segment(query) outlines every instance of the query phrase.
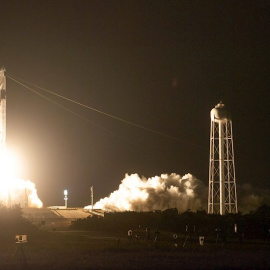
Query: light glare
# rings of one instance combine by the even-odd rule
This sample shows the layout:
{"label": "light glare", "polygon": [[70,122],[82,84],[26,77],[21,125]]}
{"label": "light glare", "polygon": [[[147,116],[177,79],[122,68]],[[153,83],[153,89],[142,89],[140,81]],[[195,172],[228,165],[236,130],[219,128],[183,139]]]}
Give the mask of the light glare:
{"label": "light glare", "polygon": [[0,202],[6,204],[7,206],[11,206],[15,204],[18,204],[22,206],[30,207],[34,207],[41,208],[43,205],[41,201],[38,197],[36,189],[35,184],[28,180],[19,179],[16,175],[19,167],[19,163],[17,158],[15,154],[9,151],[1,151],[0,154]]}

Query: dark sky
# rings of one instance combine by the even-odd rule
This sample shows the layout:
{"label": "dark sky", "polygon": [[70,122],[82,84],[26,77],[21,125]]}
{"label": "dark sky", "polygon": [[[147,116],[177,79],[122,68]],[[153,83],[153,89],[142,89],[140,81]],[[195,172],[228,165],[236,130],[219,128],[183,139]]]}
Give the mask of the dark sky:
{"label": "dark sky", "polygon": [[23,168],[21,177],[32,181],[36,184],[39,196],[46,206],[63,204],[63,189],[69,189],[69,206],[82,206],[90,204],[90,186],[94,185],[95,201],[108,195],[117,188],[126,173],[135,173],[149,177],[165,173],[192,174],[208,185],[210,111],[221,99],[232,112],[236,173],[237,184],[251,183],[254,187],[270,189],[269,166],[269,138],[270,39],[270,6],[269,1],[92,1],[20,1],[2,0],[0,22],[0,65],[6,66],[6,75],[19,78],[101,111],[178,139],[171,139],[116,120],[42,92],[51,98],[96,124],[86,121],[42,98],[7,78],[7,145],[19,153]]}

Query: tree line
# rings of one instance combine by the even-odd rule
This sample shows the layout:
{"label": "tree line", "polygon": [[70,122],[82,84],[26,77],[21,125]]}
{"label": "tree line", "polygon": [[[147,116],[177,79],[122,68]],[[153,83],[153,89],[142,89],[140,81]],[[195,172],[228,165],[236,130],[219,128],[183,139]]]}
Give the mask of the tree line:
{"label": "tree line", "polygon": [[270,239],[270,207],[264,204],[253,213],[242,215],[241,213],[235,214],[230,214],[223,216],[219,215],[207,214],[206,211],[201,211],[193,212],[189,210],[183,213],[178,213],[178,209],[168,209],[164,211],[142,212],[135,212],[131,211],[121,212],[109,212],[104,214],[104,217],[93,216],[86,219],[81,219],[74,222],[71,226],[72,229],[83,230],[106,230],[111,231],[135,229],[143,230],[150,227],[153,230],[161,230],[165,231],[185,234],[188,233],[208,236],[215,235],[219,232],[225,235],[233,235],[237,234],[240,238],[244,237],[248,239]]}
{"label": "tree line", "polygon": [[[247,239],[259,239],[270,240],[270,207],[264,204],[252,213],[244,215],[240,213],[236,214],[229,214],[224,216],[208,214],[204,211],[193,212],[189,210],[183,213],[179,213],[177,209],[168,209],[164,211],[140,212],[127,211],[125,212],[109,212],[104,214],[104,217],[96,216],[89,217],[85,219],[80,219],[72,223],[69,229],[76,230],[121,231],[136,230],[145,231],[147,229],[153,231],[157,230],[183,234],[187,233],[208,236],[214,236],[219,232],[228,235],[236,234]],[[9,208],[0,203],[0,237],[2,240],[11,239],[17,234],[35,234],[39,229],[22,215],[22,209],[16,205]]]}

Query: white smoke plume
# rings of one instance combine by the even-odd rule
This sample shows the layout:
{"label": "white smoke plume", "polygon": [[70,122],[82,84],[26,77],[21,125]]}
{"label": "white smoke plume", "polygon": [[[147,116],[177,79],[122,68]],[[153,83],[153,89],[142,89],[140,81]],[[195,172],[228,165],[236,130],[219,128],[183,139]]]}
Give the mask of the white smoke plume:
{"label": "white smoke plume", "polygon": [[41,208],[43,205],[42,201],[38,198],[36,187],[35,189],[35,184],[29,180],[17,179],[9,179],[9,181],[6,181],[4,185],[2,184],[0,190],[0,202],[8,206],[16,205],[20,205],[22,207]]}
{"label": "white smoke plume", "polygon": [[[182,177],[180,175],[173,173],[172,175],[164,174],[147,179],[144,177],[139,178],[138,174],[126,175],[119,186],[119,189],[110,194],[110,196],[104,198],[97,202],[94,206],[95,209],[102,209],[108,211],[143,211],[164,210],[170,208],[177,208],[180,212],[185,211],[188,209],[194,211],[205,207],[204,203],[207,199],[207,188],[202,182],[191,174],[187,174]],[[85,209],[90,209],[92,206],[86,206]]]}
{"label": "white smoke plume", "polygon": [[[164,174],[150,178],[140,177],[136,174],[126,175],[119,186],[119,189],[113,192],[107,197],[103,198],[94,205],[94,209],[102,209],[106,211],[144,211],[165,210],[169,208],[177,208],[179,212],[183,212],[189,209],[192,211],[203,210],[207,210],[208,186],[191,174],[187,174],[182,177],[180,175],[173,173],[172,175]],[[238,205],[238,210],[244,214],[254,211],[264,204],[270,205],[270,191],[252,187],[250,184],[237,185]],[[91,205],[85,207],[85,209],[92,209]]]}

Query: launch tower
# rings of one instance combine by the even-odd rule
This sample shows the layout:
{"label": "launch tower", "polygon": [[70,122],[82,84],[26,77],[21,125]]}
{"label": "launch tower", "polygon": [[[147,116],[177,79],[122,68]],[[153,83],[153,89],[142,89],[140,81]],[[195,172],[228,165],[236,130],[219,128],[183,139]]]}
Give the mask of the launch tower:
{"label": "launch tower", "polygon": [[224,215],[230,213],[238,213],[237,204],[236,184],[235,177],[235,169],[234,156],[233,143],[232,122],[230,114],[225,108],[224,104],[220,101],[211,111],[210,115],[211,119],[210,142],[210,150],[209,173],[209,184],[208,207],[208,214],[217,214]]}
{"label": "launch tower", "polygon": [[5,74],[5,69],[1,68],[0,71],[0,151],[3,153],[5,151],[6,139],[6,78],[4,72]]}

